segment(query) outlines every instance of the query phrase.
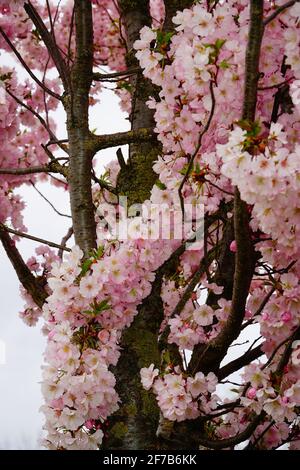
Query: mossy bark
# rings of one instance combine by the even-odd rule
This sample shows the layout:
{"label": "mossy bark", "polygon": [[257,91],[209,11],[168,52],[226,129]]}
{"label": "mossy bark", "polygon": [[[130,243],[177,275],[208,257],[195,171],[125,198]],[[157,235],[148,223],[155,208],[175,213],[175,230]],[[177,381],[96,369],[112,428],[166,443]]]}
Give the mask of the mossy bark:
{"label": "mossy bark", "polygon": [[[122,351],[120,359],[114,371],[117,379],[117,389],[122,402],[119,410],[111,418],[107,436],[103,446],[108,449],[142,449],[169,448],[169,444],[160,440],[156,436],[159,418],[159,411],[153,394],[142,389],[140,378],[140,369],[153,363],[158,367],[160,363],[160,352],[158,348],[158,335],[161,322],[163,318],[163,305],[161,297],[161,290],[162,274],[158,274],[153,284],[151,293],[138,308],[138,313],[133,323],[123,334],[121,343]],[[129,149],[129,159],[126,166],[121,169],[117,181],[117,186],[119,194],[128,196],[128,207],[133,204],[142,202],[150,197],[150,192],[157,177],[152,168],[153,163],[157,158],[161,150],[160,144],[155,140],[153,142],[131,143]],[[127,34],[128,53],[127,58],[127,67],[138,66],[134,56],[133,43],[139,36],[140,29],[146,25],[151,26],[151,20],[148,8],[148,0],[118,0]],[[139,73],[131,82],[132,88],[132,99],[131,126],[134,129],[154,127],[153,111],[147,107],[146,102],[150,96],[158,96],[158,89]],[[177,10],[192,4],[192,1],[180,1],[166,1],[168,7],[167,26],[171,27],[170,14],[174,14]]]}
{"label": "mossy bark", "polygon": [[[156,178],[152,168],[153,163],[157,158],[160,148],[157,139],[150,143],[132,143],[129,147],[129,159],[126,166],[121,169],[118,176],[117,185],[119,193],[128,197],[128,205],[136,203],[141,203],[150,196],[150,192]],[[120,0],[119,5],[122,12],[122,16],[127,35],[127,42],[128,52],[126,56],[127,68],[137,67],[138,63],[133,46],[134,41],[138,38],[140,29],[144,26],[151,26],[151,19],[148,7],[148,1],[142,0]],[[140,73],[130,79],[132,98],[132,107],[130,116],[131,126],[132,130],[143,128],[154,128],[154,123],[153,110],[149,109],[146,103],[150,96],[157,96],[157,89],[153,84]]]}
{"label": "mossy bark", "polygon": [[86,256],[96,245],[96,230],[91,185],[91,176],[93,152],[91,145],[91,139],[89,129],[89,93],[92,80],[93,54],[93,29],[91,1],[75,0],[74,6],[76,30],[76,54],[75,61],[71,70],[71,86],[64,99],[64,104],[67,115],[67,128],[69,144],[69,176],[70,200],[75,240]]}

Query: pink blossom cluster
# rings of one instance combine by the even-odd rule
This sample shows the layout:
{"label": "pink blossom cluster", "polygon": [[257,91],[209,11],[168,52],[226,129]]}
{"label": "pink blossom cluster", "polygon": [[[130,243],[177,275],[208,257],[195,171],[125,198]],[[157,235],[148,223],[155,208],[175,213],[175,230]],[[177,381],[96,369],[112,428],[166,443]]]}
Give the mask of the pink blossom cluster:
{"label": "pink blossom cluster", "polygon": [[[51,293],[43,309],[43,314],[46,321],[45,331],[48,335],[48,344],[45,355],[47,365],[44,369],[43,391],[46,404],[43,408],[46,418],[45,428],[48,434],[45,441],[51,448],[86,448],[86,440],[81,436],[95,431],[117,407],[118,397],[114,388],[115,380],[108,367],[116,364],[119,357],[119,348],[118,343],[121,331],[130,325],[137,312],[137,306],[150,292],[155,270],[162,262],[162,250],[166,258],[172,253],[172,245],[166,248],[163,241],[152,242],[140,239],[115,246],[114,242],[108,243],[86,266],[81,264],[82,253],[76,246],[63,262],[54,261],[48,283]],[[70,447],[68,443],[70,434],[75,431],[75,439]],[[92,428],[86,429],[91,420],[96,423]],[[98,444],[102,443],[99,432]]]}
{"label": "pink blossom cluster", "polygon": [[[222,173],[231,180],[233,185],[238,186],[243,199],[253,207],[252,213],[255,218],[254,225],[259,227],[262,232],[269,234],[288,255],[292,256],[297,253],[297,247],[296,240],[299,236],[300,224],[299,216],[295,207],[291,202],[297,200],[299,189],[299,170],[297,162],[300,149],[297,144],[292,150],[286,146],[288,136],[283,130],[282,125],[272,123],[269,134],[263,141],[263,153],[250,154],[245,148],[245,142],[247,138],[246,132],[237,127],[231,132],[227,144],[217,145],[217,154],[223,160]],[[283,213],[285,218],[284,223],[278,225],[278,219]]]}
{"label": "pink blossom cluster", "polygon": [[158,369],[154,369],[154,363],[147,368],[141,368],[141,379],[144,389],[149,390],[152,388],[163,416],[170,421],[183,421],[187,419],[195,419],[202,413],[208,413],[216,407],[218,397],[214,394],[218,380],[214,374],[210,373],[205,377],[203,373],[199,372],[193,377],[187,377],[181,372],[179,367],[175,367],[173,371],[166,370],[163,374],[159,375]]}

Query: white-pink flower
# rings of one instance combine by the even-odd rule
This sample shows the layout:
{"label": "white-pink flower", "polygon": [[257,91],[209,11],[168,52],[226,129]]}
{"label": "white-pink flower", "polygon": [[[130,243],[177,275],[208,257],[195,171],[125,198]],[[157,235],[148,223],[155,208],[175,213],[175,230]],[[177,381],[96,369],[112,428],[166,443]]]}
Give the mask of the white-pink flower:
{"label": "white-pink flower", "polygon": [[143,386],[145,390],[150,390],[151,386],[152,387],[154,380],[158,375],[159,374],[159,370],[158,369],[154,369],[154,364],[152,364],[147,368],[143,368],[140,370],[141,380]]}
{"label": "white-pink flower", "polygon": [[213,320],[214,311],[213,310],[210,306],[206,305],[201,305],[195,310],[193,314],[193,318],[196,323],[201,326],[206,326],[212,324]]}

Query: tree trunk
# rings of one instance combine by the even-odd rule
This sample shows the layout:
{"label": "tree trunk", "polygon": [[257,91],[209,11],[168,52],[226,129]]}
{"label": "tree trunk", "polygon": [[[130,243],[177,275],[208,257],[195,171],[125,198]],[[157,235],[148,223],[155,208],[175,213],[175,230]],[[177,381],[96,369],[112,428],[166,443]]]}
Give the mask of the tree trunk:
{"label": "tree trunk", "polygon": [[[117,389],[122,402],[119,411],[111,418],[108,436],[103,447],[110,449],[142,449],[169,448],[169,444],[156,437],[159,420],[159,411],[154,396],[142,388],[140,380],[140,369],[153,363],[159,367],[160,361],[160,352],[158,348],[158,336],[160,325],[163,319],[163,304],[161,298],[161,284],[163,273],[162,269],[157,275],[150,294],[138,308],[138,314],[133,323],[123,334],[121,343],[122,353],[114,372],[117,379]],[[157,177],[153,171],[152,166],[161,149],[160,144],[156,141],[149,143],[134,143],[130,145],[128,163],[120,172],[118,176],[118,192],[128,197],[128,206],[137,203],[141,203],[150,196],[150,192]],[[134,56],[133,43],[139,36],[140,29],[146,25],[151,27],[151,20],[147,0],[120,0],[119,4],[127,34],[127,43],[128,47],[127,62],[127,67],[138,66],[137,61]],[[153,111],[147,107],[146,102],[150,96],[157,96],[159,90],[139,73],[131,82],[133,89],[131,119],[131,125],[133,129],[154,127]],[[166,1],[169,9],[166,23],[170,29],[171,22],[169,15],[173,15],[176,10],[192,4],[192,1],[177,1]]]}
{"label": "tree trunk", "polygon": [[86,256],[96,245],[96,229],[91,187],[91,176],[93,152],[89,128],[89,93],[92,79],[93,57],[93,30],[91,1],[75,0],[76,49],[76,55],[74,64],[71,71],[71,87],[64,101],[67,115],[67,127],[69,143],[69,174],[70,200],[75,240]]}

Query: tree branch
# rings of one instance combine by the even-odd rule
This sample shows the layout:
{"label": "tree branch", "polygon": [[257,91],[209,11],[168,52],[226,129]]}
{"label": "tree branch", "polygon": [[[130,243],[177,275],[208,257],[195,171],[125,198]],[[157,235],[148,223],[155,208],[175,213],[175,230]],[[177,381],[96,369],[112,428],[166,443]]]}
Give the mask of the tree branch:
{"label": "tree branch", "polygon": [[253,323],[253,319],[261,313],[268,302],[275,291],[276,290],[273,286],[265,297],[256,311],[253,316],[252,319],[246,322],[242,325],[241,330],[245,329],[247,327]]}
{"label": "tree branch", "polygon": [[75,30],[76,45],[75,50],[75,60],[71,72],[71,92],[63,102],[67,113],[67,127],[69,143],[69,181],[71,208],[75,241],[87,256],[96,245],[96,228],[91,186],[92,160],[95,151],[92,145],[92,138],[89,129],[89,96],[93,72],[93,25],[91,0],[75,0],[74,6]]}
{"label": "tree branch", "polygon": [[292,6],[296,3],[300,1],[298,0],[291,0],[287,2],[279,7],[263,21],[263,25],[264,27],[266,26],[277,17],[277,16],[288,8]]}
{"label": "tree branch", "polygon": [[65,214],[56,209],[56,208],[48,198],[36,187],[32,180],[30,180],[30,182],[35,191],[39,194],[39,195],[54,211],[57,215],[68,218],[71,218],[71,216],[67,214]]}
{"label": "tree branch", "polygon": [[258,346],[252,349],[251,349],[244,354],[238,358],[230,362],[221,368],[219,370],[217,374],[219,381],[223,380],[225,378],[248,364],[256,359],[257,359],[263,355],[264,353],[261,349],[261,345],[258,345]]}
{"label": "tree branch", "polygon": [[[237,246],[237,250],[235,256],[235,266],[233,284],[233,289],[231,311],[225,324],[216,338],[206,345],[204,345],[194,361],[191,361],[189,367],[195,373],[199,370],[206,373],[212,370],[217,371],[220,363],[225,356],[230,345],[238,336],[240,332],[245,313],[245,307],[250,285],[254,270],[257,255],[254,250],[249,227],[249,215],[247,209],[247,205],[241,200],[238,188],[236,187],[234,201],[234,234]],[[250,9],[250,24],[248,42],[246,52],[246,64],[244,96],[242,118],[250,123],[254,123],[257,97],[257,86],[259,75],[259,65],[260,51],[263,34],[263,0],[251,0]]]}
{"label": "tree branch", "polygon": [[68,91],[70,88],[70,76],[68,68],[59,50],[51,33],[49,32],[39,14],[35,8],[29,0],[28,3],[24,3],[24,8],[27,14],[32,21],[41,37],[57,69],[63,83],[65,91]]}
{"label": "tree branch", "polygon": [[[26,238],[30,240],[35,241],[39,243],[45,244],[51,247],[55,248],[62,249],[69,252],[71,251],[71,249],[67,248],[55,243],[55,242],[50,241],[37,237],[28,234],[14,229],[9,228],[6,226],[2,224],[0,224],[0,229],[1,231],[10,233],[15,235],[19,237]],[[13,240],[12,243],[14,243]]]}
{"label": "tree branch", "polygon": [[31,70],[26,63],[9,38],[1,27],[0,28],[0,33],[3,37],[6,42],[10,47],[15,55],[18,59],[24,68],[34,81],[47,93],[53,97],[59,100],[61,100],[61,96],[57,94],[51,90],[43,83],[36,76]]}
{"label": "tree branch", "polygon": [[139,129],[112,134],[104,135],[97,136],[93,134],[91,136],[93,152],[97,152],[104,149],[132,143],[150,142],[156,140],[155,134],[152,128],[141,128]]}
{"label": "tree branch", "polygon": [[[210,250],[209,250],[206,257],[202,258],[198,269],[195,271],[189,284],[185,290],[180,300],[175,307],[169,318],[169,319],[173,318],[181,312],[184,308],[186,304],[190,299],[192,293],[199,282],[199,281],[206,271],[212,262],[215,257],[217,247],[214,247]],[[170,327],[168,324],[160,336],[159,341],[159,346],[161,350],[165,349],[167,345],[167,341],[170,331]]]}
{"label": "tree branch", "polygon": [[66,245],[68,241],[72,236],[74,232],[73,231],[73,227],[70,227],[67,233],[62,239],[61,243],[61,247],[59,248],[58,255],[61,260],[63,256],[63,251],[66,251]]}
{"label": "tree branch", "polygon": [[110,73],[106,74],[98,73],[93,73],[93,80],[96,81],[109,81],[113,79],[120,79],[120,80],[125,78],[142,72],[140,67],[133,67],[123,71]]}
{"label": "tree branch", "polygon": [[199,445],[215,450],[229,448],[234,446],[250,438],[253,433],[265,415],[265,412],[263,412],[259,415],[256,415],[244,431],[232,437],[226,439],[214,440],[202,438],[199,438]]}
{"label": "tree branch", "polygon": [[24,168],[0,168],[0,175],[6,175],[4,174],[11,175],[21,175],[19,176],[41,173],[59,173],[65,176],[66,176],[67,170],[66,172],[67,169],[63,167],[63,166],[56,162],[52,162],[45,166],[40,166]]}
{"label": "tree branch", "polygon": [[10,91],[8,87],[4,88],[8,94],[21,106],[28,110],[29,111],[37,118],[48,133],[50,138],[53,140],[57,141],[57,139],[55,135],[40,114],[36,112],[33,108],[22,101]]}
{"label": "tree branch", "polygon": [[10,236],[9,237],[8,230],[0,223],[0,239],[10,261],[17,275],[20,282],[24,288],[31,296],[34,301],[41,309],[48,295],[43,285],[42,281],[36,278],[32,273],[24,261]]}

